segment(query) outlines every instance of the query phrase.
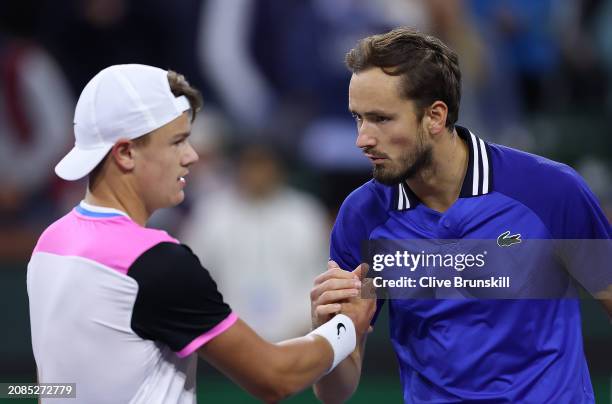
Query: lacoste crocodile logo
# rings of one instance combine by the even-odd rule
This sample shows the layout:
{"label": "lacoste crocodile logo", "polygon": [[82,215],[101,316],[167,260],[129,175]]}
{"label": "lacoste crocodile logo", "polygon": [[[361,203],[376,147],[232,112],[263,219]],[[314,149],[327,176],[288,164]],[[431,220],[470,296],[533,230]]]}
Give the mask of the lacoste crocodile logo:
{"label": "lacoste crocodile logo", "polygon": [[512,245],[517,244],[522,242],[520,233],[518,234],[510,235],[510,231],[507,231],[503,233],[497,238],[497,242],[498,246],[503,247],[508,247]]}

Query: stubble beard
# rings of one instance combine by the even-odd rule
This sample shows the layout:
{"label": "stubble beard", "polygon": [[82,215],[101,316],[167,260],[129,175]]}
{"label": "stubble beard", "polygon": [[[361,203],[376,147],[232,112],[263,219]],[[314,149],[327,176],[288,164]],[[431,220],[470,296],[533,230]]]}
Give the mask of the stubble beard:
{"label": "stubble beard", "polygon": [[380,165],[373,166],[373,178],[383,184],[392,186],[398,184],[414,177],[425,169],[431,167],[433,160],[432,145],[425,145],[423,141],[424,137],[422,132],[418,132],[418,142],[416,150],[412,153],[406,152],[400,156],[397,163],[399,166],[398,170]]}

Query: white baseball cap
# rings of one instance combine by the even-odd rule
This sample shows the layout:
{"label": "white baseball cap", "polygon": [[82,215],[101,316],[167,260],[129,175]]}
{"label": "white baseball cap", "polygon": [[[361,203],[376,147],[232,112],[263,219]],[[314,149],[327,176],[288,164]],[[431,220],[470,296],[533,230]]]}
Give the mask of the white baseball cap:
{"label": "white baseball cap", "polygon": [[122,138],[133,139],[151,132],[172,121],[191,108],[188,99],[184,96],[175,97],[171,92],[166,71],[155,67],[136,64],[110,66],[102,70],[85,86],[76,105],[74,121],[75,144],[73,148],[55,167],[56,174],[66,180],[77,180],[89,174],[102,160],[117,141]]}

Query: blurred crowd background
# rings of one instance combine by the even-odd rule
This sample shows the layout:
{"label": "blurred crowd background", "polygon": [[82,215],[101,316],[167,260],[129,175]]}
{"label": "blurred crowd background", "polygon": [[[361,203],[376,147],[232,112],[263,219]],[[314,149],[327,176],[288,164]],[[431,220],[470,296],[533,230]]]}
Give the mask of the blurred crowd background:
{"label": "blurred crowd background", "polygon": [[[343,56],[360,38],[405,24],[438,36],[459,53],[464,82],[459,122],[485,139],[549,157],[571,165],[585,177],[610,219],[612,210],[612,0],[54,0],[3,0],[0,5],[0,288],[2,340],[0,347],[0,380],[33,378],[34,366],[30,345],[24,268],[40,231],[73,207],[82,198],[86,182],[66,183],[54,176],[53,167],[73,143],[72,116],[80,90],[100,70],[112,64],[143,63],[181,72],[204,94],[205,106],[194,125],[192,141],[201,159],[188,178],[187,200],[179,207],[157,213],[150,225],[165,229],[192,247],[212,273],[233,308],[267,338],[277,340],[300,334],[309,328],[308,293],[315,275],[325,269],[329,231],[343,198],[371,176],[369,163],[355,146],[356,130],[347,108],[348,75]],[[609,382],[612,371],[611,328],[598,307],[585,304],[585,347],[601,396],[609,397]],[[396,366],[384,332],[385,318],[369,349],[379,356],[369,366],[378,378],[396,378]]]}

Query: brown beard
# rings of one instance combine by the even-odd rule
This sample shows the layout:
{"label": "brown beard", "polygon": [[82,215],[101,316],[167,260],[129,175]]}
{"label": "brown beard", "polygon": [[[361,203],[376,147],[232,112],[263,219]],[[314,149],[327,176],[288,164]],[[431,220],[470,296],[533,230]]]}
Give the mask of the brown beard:
{"label": "brown beard", "polygon": [[418,132],[418,143],[417,150],[411,154],[406,153],[401,155],[399,159],[400,169],[399,171],[394,172],[381,166],[374,166],[373,171],[373,178],[379,182],[386,185],[394,185],[402,182],[414,177],[423,170],[431,166],[433,159],[432,145],[425,145],[423,141],[424,137],[422,132]]}

